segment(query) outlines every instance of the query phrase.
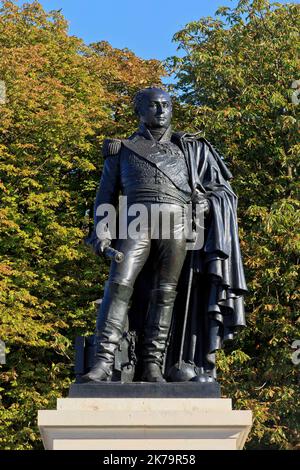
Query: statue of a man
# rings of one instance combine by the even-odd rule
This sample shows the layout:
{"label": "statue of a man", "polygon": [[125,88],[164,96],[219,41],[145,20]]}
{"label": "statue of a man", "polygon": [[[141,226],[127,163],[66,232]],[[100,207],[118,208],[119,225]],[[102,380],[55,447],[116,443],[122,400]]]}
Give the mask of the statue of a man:
{"label": "statue of a man", "polygon": [[[172,99],[164,90],[157,88],[148,88],[138,92],[134,101],[135,110],[139,118],[139,129],[128,139],[111,139],[104,142],[103,152],[105,163],[95,203],[95,228],[92,243],[96,252],[100,254],[110,244],[125,256],[123,262],[112,261],[110,271],[97,321],[97,348],[94,365],[82,380],[99,382],[111,380],[116,350],[119,345],[129,316],[140,339],[139,358],[141,369],[140,380],[148,382],[164,382],[166,377],[171,380],[167,369],[180,360],[191,367],[193,372],[182,376],[187,380],[191,378],[214,376],[214,351],[221,347],[223,340],[232,337],[237,327],[244,325],[243,295],[246,287],[239,248],[236,219],[236,198],[228,182],[231,175],[219,155],[205,139],[196,135],[171,132]],[[136,204],[142,205],[147,221],[132,235],[127,231],[126,236],[114,235],[109,230],[103,230],[103,212],[98,208],[117,207],[119,194],[127,197],[126,229],[134,220]],[[197,225],[195,206],[203,220],[202,229],[203,243],[192,250],[187,249],[190,242],[186,229],[186,217],[193,219],[193,234]],[[171,221],[167,235],[161,227],[166,220]],[[188,301],[188,320],[183,316]],[[155,210],[159,206],[160,217],[152,217],[157,214]],[[192,204],[192,212],[186,209]],[[118,217],[123,217],[121,209]]]}

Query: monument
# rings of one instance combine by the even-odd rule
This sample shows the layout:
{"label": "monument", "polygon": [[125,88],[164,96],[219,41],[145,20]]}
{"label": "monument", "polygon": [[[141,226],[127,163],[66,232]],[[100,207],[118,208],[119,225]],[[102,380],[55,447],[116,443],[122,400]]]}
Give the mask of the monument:
{"label": "monument", "polygon": [[[247,290],[239,245],[237,219],[237,199],[230,185],[231,174],[218,152],[202,135],[171,131],[172,102],[168,93],[158,87],[138,91],[133,103],[139,120],[139,129],[127,139],[107,139],[103,146],[104,166],[94,206],[94,229],[88,240],[96,254],[110,257],[112,261],[97,319],[95,336],[89,342],[84,339],[77,355],[77,382],[71,386],[69,398],[58,401],[58,411],[40,412],[40,426],[46,448],[107,448],[156,449],[241,448],[251,427],[251,413],[247,411],[232,411],[229,399],[221,399],[215,364],[215,353],[245,325],[243,296]],[[54,423],[52,417],[56,423],[59,438],[53,435]],[[45,432],[50,417],[52,434]],[[66,426],[65,417],[71,420]]]}

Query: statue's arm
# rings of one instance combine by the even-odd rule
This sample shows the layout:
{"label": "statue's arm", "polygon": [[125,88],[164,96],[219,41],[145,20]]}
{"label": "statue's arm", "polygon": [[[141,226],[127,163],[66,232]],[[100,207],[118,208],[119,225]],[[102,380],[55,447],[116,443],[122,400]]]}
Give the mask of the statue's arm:
{"label": "statue's arm", "polygon": [[94,204],[94,230],[88,242],[93,248],[96,254],[102,253],[105,247],[109,245],[114,236],[114,225],[116,221],[116,217],[115,217],[120,187],[120,158],[121,144],[117,146],[108,145],[111,143],[120,142],[115,140],[111,141],[104,141],[103,149],[103,153],[105,160],[103,169]]}
{"label": "statue's arm", "polygon": [[98,214],[102,211],[99,211],[99,207],[104,204],[109,204],[115,208],[118,200],[118,196],[120,188],[119,177],[119,156],[115,156],[106,158],[97,192],[94,207],[94,221],[95,225],[104,217]]}

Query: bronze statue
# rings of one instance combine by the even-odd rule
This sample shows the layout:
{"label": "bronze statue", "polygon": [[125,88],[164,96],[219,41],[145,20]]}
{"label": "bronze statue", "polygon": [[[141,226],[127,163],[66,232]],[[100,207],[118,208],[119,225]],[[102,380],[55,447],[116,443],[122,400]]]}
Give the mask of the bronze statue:
{"label": "bronze statue", "polygon": [[[190,380],[207,382],[215,380],[215,351],[222,347],[223,341],[232,338],[239,327],[245,325],[243,294],[247,291],[239,247],[236,215],[237,199],[228,181],[232,176],[219,155],[209,142],[198,134],[174,133],[171,128],[172,106],[171,98],[163,89],[148,88],[137,92],[134,104],[140,122],[139,129],[128,139],[113,139],[104,141],[103,152],[105,163],[95,203],[94,232],[89,240],[97,254],[109,253],[114,256],[97,321],[97,345],[94,366],[83,377],[83,381],[101,382],[111,380],[117,351],[126,329],[137,333],[135,380],[149,382],[182,381]],[[107,212],[101,208],[117,207],[119,194],[126,198],[128,210],[119,210],[118,219],[125,218],[126,237],[107,221]],[[136,223],[136,203],[143,208],[144,219],[140,223]],[[166,220],[170,221],[168,237],[162,233],[161,223]],[[187,216],[192,224],[192,233],[186,231]],[[153,221],[153,210],[158,207],[160,216]],[[133,237],[129,232],[132,227],[136,229]]]}

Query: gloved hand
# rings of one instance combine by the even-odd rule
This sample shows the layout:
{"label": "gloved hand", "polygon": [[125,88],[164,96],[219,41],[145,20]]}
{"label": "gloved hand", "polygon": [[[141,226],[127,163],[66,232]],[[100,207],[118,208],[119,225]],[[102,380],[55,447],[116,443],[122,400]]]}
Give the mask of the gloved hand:
{"label": "gloved hand", "polygon": [[196,204],[200,206],[200,210],[201,212],[203,211],[205,215],[208,215],[210,211],[211,205],[211,204],[208,198],[202,193],[197,189],[196,188],[193,192],[192,197],[192,202],[193,202],[195,206]]}
{"label": "gloved hand", "polygon": [[85,244],[91,247],[96,255],[101,256],[105,255],[104,254],[104,250],[111,245],[111,240],[108,238],[99,239],[95,231],[93,231],[90,236],[85,239]]}
{"label": "gloved hand", "polygon": [[110,246],[111,244],[111,240],[107,238],[108,239],[105,239],[101,240],[98,246],[100,247],[98,249],[100,254],[102,255],[104,254],[104,250]]}
{"label": "gloved hand", "polygon": [[205,198],[206,199],[198,200],[200,201],[196,203],[200,205],[200,210],[204,212],[205,215],[209,215],[211,206],[211,204],[209,200]]}

